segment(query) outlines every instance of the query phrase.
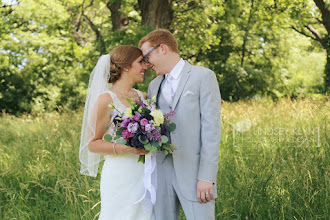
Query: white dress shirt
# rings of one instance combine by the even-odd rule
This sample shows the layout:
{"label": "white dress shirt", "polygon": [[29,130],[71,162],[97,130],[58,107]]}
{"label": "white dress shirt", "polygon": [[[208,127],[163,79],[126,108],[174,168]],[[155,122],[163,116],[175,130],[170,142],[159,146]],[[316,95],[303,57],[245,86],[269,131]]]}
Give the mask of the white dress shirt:
{"label": "white dress shirt", "polygon": [[173,99],[179,83],[179,81],[181,77],[181,72],[185,64],[185,61],[181,58],[180,60],[171,71],[170,73],[166,74],[165,75],[165,82],[164,86],[162,90],[162,93],[168,103],[168,104],[172,105]]}

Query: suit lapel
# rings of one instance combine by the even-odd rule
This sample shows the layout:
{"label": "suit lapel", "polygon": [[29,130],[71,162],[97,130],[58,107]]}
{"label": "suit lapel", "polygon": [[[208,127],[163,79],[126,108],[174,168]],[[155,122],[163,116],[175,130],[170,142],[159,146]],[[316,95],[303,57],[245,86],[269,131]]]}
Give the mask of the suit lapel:
{"label": "suit lapel", "polygon": [[174,110],[182,94],[184,88],[188,79],[189,79],[191,67],[191,63],[190,65],[186,60],[186,64],[185,64],[183,69],[181,73],[181,77],[176,91],[175,95],[173,99],[172,108]]}

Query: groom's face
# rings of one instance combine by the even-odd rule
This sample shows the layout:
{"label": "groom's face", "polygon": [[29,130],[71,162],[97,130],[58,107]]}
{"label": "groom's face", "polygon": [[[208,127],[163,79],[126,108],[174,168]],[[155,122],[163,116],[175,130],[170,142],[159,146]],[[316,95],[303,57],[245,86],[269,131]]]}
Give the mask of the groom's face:
{"label": "groom's face", "polygon": [[162,70],[161,53],[159,52],[160,48],[160,45],[156,45],[154,48],[152,45],[151,47],[149,42],[146,42],[141,45],[141,49],[144,57],[148,62],[148,67],[152,69],[156,74],[157,75],[163,75],[166,73],[163,71]]}

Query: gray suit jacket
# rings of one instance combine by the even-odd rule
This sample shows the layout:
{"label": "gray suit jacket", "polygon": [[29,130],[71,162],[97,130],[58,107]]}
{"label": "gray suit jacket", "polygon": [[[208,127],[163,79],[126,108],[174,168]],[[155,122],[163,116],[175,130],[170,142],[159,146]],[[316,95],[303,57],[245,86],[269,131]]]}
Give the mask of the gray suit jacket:
{"label": "gray suit jacket", "polygon": [[[197,201],[197,181],[202,180],[214,183],[213,193],[217,196],[216,184],[218,168],[219,146],[221,135],[221,122],[220,118],[221,108],[221,100],[219,88],[216,77],[213,71],[203,67],[191,65],[186,61],[185,65],[181,73],[181,77],[172,104],[172,108],[177,114],[171,119],[177,126],[176,130],[171,134],[171,142],[178,148],[173,153],[173,162],[176,175],[181,192],[188,200]],[[149,84],[148,93],[148,97],[151,98],[158,95],[159,89],[164,76],[158,76]],[[159,159],[157,156],[157,163],[163,162]],[[163,183],[158,183],[159,187]]]}

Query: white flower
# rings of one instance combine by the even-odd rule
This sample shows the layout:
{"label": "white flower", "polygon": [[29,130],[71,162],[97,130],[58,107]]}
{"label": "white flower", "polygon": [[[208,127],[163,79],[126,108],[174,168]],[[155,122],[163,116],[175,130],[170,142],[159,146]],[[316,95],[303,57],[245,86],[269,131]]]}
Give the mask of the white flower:
{"label": "white flower", "polygon": [[131,108],[127,108],[125,112],[124,113],[124,114],[127,118],[132,116],[132,109]]}
{"label": "white flower", "polygon": [[151,115],[153,116],[154,120],[154,121],[155,126],[160,126],[160,123],[161,125],[164,121],[164,119],[163,112],[160,110],[152,110],[150,114]]}

